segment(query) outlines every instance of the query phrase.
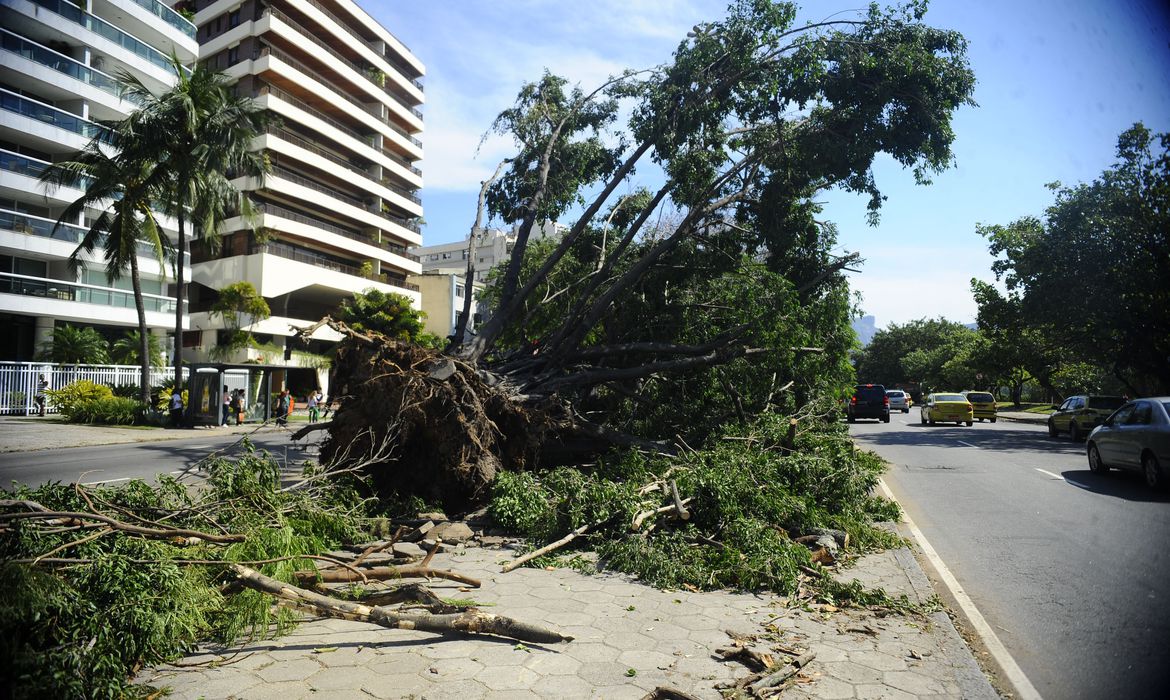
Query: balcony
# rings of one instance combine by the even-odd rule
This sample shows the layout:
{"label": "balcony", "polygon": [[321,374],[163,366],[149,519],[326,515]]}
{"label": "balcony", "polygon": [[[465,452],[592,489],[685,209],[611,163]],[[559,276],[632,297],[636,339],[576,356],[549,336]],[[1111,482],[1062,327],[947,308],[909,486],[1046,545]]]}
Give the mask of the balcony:
{"label": "balcony", "polygon": [[[49,278],[41,278],[9,273],[0,273],[0,294],[12,294],[71,302],[99,305],[105,307],[135,309],[134,293],[128,291]],[[177,303],[175,298],[143,293],[144,309],[149,312],[174,313]]]}
{"label": "balcony", "polygon": [[[369,47],[369,40],[356,31],[347,23],[336,16],[332,11],[316,0],[307,0],[309,4],[331,19],[334,23],[356,39],[362,46]],[[396,60],[390,58],[384,51],[381,58],[400,70],[404,77],[415,74],[416,70],[408,67]],[[408,51],[410,49],[396,36],[388,30],[385,30]],[[424,86],[417,80],[410,80],[421,92]]]}
{"label": "balcony", "polygon": [[0,89],[0,109],[15,113],[72,132],[88,139],[106,133],[106,128],[71,113],[29,99],[7,90]]}
{"label": "balcony", "polygon": [[[53,220],[0,208],[0,230],[64,242],[73,245],[80,244],[88,231],[85,227],[69,224],[58,224]],[[157,255],[152,247],[140,242],[137,247],[139,256],[154,259]],[[105,238],[101,237],[94,251],[103,250],[105,243]]]}
{"label": "balcony", "polygon": [[120,98],[118,85],[114,78],[91,68],[69,57],[6,30],[0,30],[0,48],[83,82]]}
{"label": "balcony", "polygon": [[[278,165],[274,165],[271,176],[306,188],[349,205],[371,216],[399,225],[403,225],[401,217],[396,217],[384,211],[377,211],[369,209],[364,201],[304,176],[296,172]],[[266,188],[272,183],[266,183],[264,187]]]}
{"label": "balcony", "polygon": [[171,26],[178,29],[192,40],[196,40],[196,27],[179,13],[158,0],[129,0],[158,17]]}
{"label": "balcony", "polygon": [[[26,176],[34,179],[39,178],[50,163],[18,154],[10,151],[0,149],[0,170]],[[92,179],[84,176],[80,176],[71,186],[77,189],[86,189],[92,184]]]}
{"label": "balcony", "polygon": [[419,262],[418,256],[408,251],[405,246],[398,245],[383,241],[378,241],[366,235],[347,229],[317,218],[305,215],[275,204],[263,203],[255,206],[256,210],[263,213],[304,224],[362,243],[382,249],[413,261]]}
{"label": "balcony", "polygon": [[83,27],[88,30],[105,38],[132,53],[169,72],[172,70],[172,63],[166,54],[125,32],[106,21],[81,9],[76,5],[66,0],[30,0],[35,4]]}
{"label": "balcony", "polygon": [[[258,98],[266,94],[271,95],[307,113],[344,134],[358,141],[364,146],[395,160],[400,163],[406,164],[405,160],[398,155],[384,149],[379,149],[372,145],[370,141],[371,137],[343,124],[336,119],[309,104],[302,99],[280,88],[270,84],[265,84],[254,92],[252,98]],[[417,147],[421,149],[422,145],[421,141],[411,136],[404,130],[392,123],[381,122],[397,133],[408,139]],[[418,174],[422,173],[416,168],[410,166]]]}
{"label": "balcony", "polygon": [[265,244],[256,244],[250,247],[249,254],[270,254],[287,259],[344,274],[364,278],[418,292],[418,286],[406,282],[405,278],[386,274],[376,275],[371,276],[363,273],[362,269],[358,267],[339,262],[327,256],[280,243],[269,242]]}

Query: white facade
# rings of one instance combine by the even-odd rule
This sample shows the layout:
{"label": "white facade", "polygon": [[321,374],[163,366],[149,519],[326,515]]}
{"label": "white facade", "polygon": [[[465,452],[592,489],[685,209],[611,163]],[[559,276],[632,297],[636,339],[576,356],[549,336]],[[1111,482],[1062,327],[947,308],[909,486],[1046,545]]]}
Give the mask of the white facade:
{"label": "white facade", "polygon": [[[226,222],[221,251],[197,250],[193,254],[191,333],[185,342],[197,358],[215,346],[224,324],[208,313],[219,289],[232,282],[249,281],[269,304],[274,318],[248,328],[268,344],[285,345],[297,326],[308,326],[336,309],[342,300],[369,288],[402,294],[421,305],[420,289],[407,278],[422,271],[418,258],[407,249],[420,243],[422,172],[413,164],[424,155],[417,135],[422,131],[423,65],[389,32],[349,0],[198,0],[186,4],[195,11],[201,60],[237,79],[237,91],[249,95],[282,122],[258,138],[254,147],[265,150],[274,169],[264,180],[237,180],[259,209],[259,237],[241,219]],[[322,353],[336,337],[323,328],[306,350]]]}
{"label": "white facade", "polygon": [[[475,260],[475,282],[480,283],[485,281],[490,270],[498,264],[504,262],[509,258],[516,239],[516,227],[509,231],[496,228],[483,229],[478,233],[473,253]],[[411,252],[418,256],[424,273],[437,272],[456,274],[462,276],[466,273],[470,239],[466,238],[460,241],[413,248]],[[548,237],[560,237],[567,231],[567,227],[555,222],[547,222],[536,227],[529,242]]]}
{"label": "white facade", "polygon": [[[61,160],[83,147],[100,128],[93,120],[125,118],[135,106],[119,97],[113,75],[128,71],[159,93],[174,84],[169,57],[172,53],[185,63],[194,62],[198,51],[194,25],[158,0],[83,0],[76,4],[60,0],[0,0],[0,323],[11,329],[0,341],[0,360],[28,360],[45,343],[55,324],[102,325],[111,333],[136,327],[137,319],[129,279],[107,282],[99,251],[83,271],[71,274],[66,263],[96,211],[54,231],[54,225],[64,208],[82,193],[66,187],[47,192],[36,179],[48,163]],[[160,265],[148,250],[139,258],[148,324],[160,336],[173,327],[175,302],[166,285],[171,272]],[[174,222],[163,218],[163,226],[174,237]]]}

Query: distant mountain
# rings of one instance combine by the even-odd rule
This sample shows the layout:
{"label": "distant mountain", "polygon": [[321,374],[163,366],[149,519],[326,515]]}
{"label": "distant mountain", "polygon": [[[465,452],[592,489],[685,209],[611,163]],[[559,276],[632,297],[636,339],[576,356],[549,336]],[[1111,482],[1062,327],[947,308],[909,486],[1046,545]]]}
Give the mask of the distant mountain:
{"label": "distant mountain", "polygon": [[851,325],[858,337],[860,343],[863,347],[869,344],[877,331],[876,324],[876,318],[871,315],[867,315],[854,320]]}

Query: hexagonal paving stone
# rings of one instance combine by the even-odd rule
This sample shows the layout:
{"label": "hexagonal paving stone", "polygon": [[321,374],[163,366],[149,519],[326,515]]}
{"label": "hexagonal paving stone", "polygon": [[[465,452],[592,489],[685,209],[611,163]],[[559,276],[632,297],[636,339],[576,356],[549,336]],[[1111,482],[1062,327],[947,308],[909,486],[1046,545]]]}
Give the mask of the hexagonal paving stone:
{"label": "hexagonal paving stone", "polygon": [[522,647],[518,649],[516,643],[494,644],[489,647],[479,647],[468,657],[488,667],[517,667],[523,665],[533,652]]}
{"label": "hexagonal paving stone", "polygon": [[811,694],[818,698],[822,698],[825,700],[843,700],[854,697],[853,685],[829,676],[825,676],[820,678],[812,685],[808,689]]}
{"label": "hexagonal paving stone", "polygon": [[297,700],[313,695],[319,695],[319,693],[314,693],[307,685],[300,681],[283,681],[274,683],[265,683],[249,689],[245,696],[249,700]]}
{"label": "hexagonal paving stone", "polygon": [[818,669],[827,675],[854,685],[859,684],[873,684],[882,682],[882,672],[872,668],[854,663],[852,657],[848,661],[838,662],[830,662],[819,664]]}
{"label": "hexagonal paving stone", "polygon": [[609,605],[614,604],[615,599],[614,595],[604,590],[598,590],[596,591],[587,591],[575,592],[571,599],[583,603],[594,605]]}
{"label": "hexagonal paving stone", "polygon": [[340,668],[326,668],[308,678],[307,683],[310,687],[318,691],[349,690],[356,691],[361,687],[362,681],[370,680],[382,677],[381,675],[364,668],[338,667]]}
{"label": "hexagonal paving stone", "polygon": [[636,685],[630,684],[624,684],[622,685],[614,685],[594,687],[591,697],[600,700],[640,700],[647,692]]}
{"label": "hexagonal paving stone", "polygon": [[430,659],[468,658],[483,648],[472,639],[452,639],[450,640],[419,648],[414,651],[417,655]]}
{"label": "hexagonal paving stone", "polygon": [[617,660],[619,666],[636,668],[639,672],[653,670],[665,670],[675,663],[676,658],[670,655],[659,652],[650,647],[644,649],[623,651]]}
{"label": "hexagonal paving stone", "polygon": [[907,667],[905,660],[901,655],[896,656],[889,653],[877,652],[864,652],[856,652],[850,655],[850,661],[859,664],[881,671],[894,671],[905,670]]}
{"label": "hexagonal paving stone", "polygon": [[370,670],[383,675],[389,675],[415,673],[421,672],[432,664],[433,660],[422,656],[414,651],[402,650],[397,650],[393,652],[380,655],[373,661],[369,665]]}
{"label": "hexagonal paving stone", "polygon": [[531,690],[542,698],[583,698],[588,697],[594,686],[576,675],[546,675],[533,684]]}
{"label": "hexagonal paving stone", "polygon": [[561,586],[552,585],[539,585],[531,587],[530,595],[534,598],[545,600],[561,600],[572,599]]}
{"label": "hexagonal paving stone", "polygon": [[639,632],[655,640],[678,640],[687,638],[689,630],[666,621],[651,621],[644,626]]}
{"label": "hexagonal paving stone", "polygon": [[[347,697],[360,697],[363,692],[376,698],[397,699],[412,696],[429,696],[438,686],[434,683],[415,674],[393,674],[380,676],[375,679],[368,679],[359,686],[360,690]],[[313,697],[323,697],[321,693],[317,693]],[[331,697],[342,697],[339,693]]]}
{"label": "hexagonal paving stone", "polygon": [[606,636],[603,643],[607,645],[623,651],[630,650],[642,650],[652,648],[654,643],[652,639],[642,634],[635,632],[616,632]]}
{"label": "hexagonal paving stone", "polygon": [[469,679],[447,682],[443,682],[427,693],[426,700],[470,700],[484,697],[489,691],[487,687],[477,681]]}
{"label": "hexagonal paving stone", "polygon": [[620,653],[619,649],[600,643],[581,643],[573,642],[565,649],[563,653],[582,662],[612,662],[616,660]]}
{"label": "hexagonal paving stone", "polygon": [[539,675],[531,670],[520,666],[488,666],[475,675],[474,679],[492,690],[515,690],[528,689],[540,679]]}
{"label": "hexagonal paving stone", "polygon": [[431,673],[432,677],[442,683],[449,681],[469,679],[484,668],[484,665],[469,658],[456,658],[435,661],[427,670],[428,674],[432,668],[438,673]]}
{"label": "hexagonal paving stone", "polygon": [[885,685],[859,685],[854,688],[855,696],[861,700],[917,700],[917,696],[905,692]]}
{"label": "hexagonal paving stone", "polygon": [[256,671],[256,675],[266,682],[293,681],[303,681],[324,668],[314,659],[301,657],[300,659],[278,662],[272,665]]}
{"label": "hexagonal paving stone", "polygon": [[524,666],[542,675],[570,675],[576,673],[582,662],[568,654],[536,651],[524,662]]}
{"label": "hexagonal paving stone", "polygon": [[482,697],[486,700],[541,700],[537,694],[528,690],[490,690]]}
{"label": "hexagonal paving stone", "polygon": [[581,665],[576,675],[586,682],[594,686],[603,686],[629,683],[629,678],[626,674],[626,668],[611,662],[586,662]]}
{"label": "hexagonal paving stone", "polygon": [[940,694],[944,693],[945,689],[928,676],[914,671],[892,671],[883,673],[883,682],[887,685],[914,695],[920,695]]}
{"label": "hexagonal paving stone", "polygon": [[344,647],[330,652],[314,653],[313,657],[321,665],[328,668],[364,665],[373,660],[377,655],[376,651],[360,647],[356,648]]}
{"label": "hexagonal paving stone", "polygon": [[698,614],[690,615],[676,616],[673,621],[679,626],[692,631],[702,631],[717,630],[721,628],[721,621],[717,619]]}

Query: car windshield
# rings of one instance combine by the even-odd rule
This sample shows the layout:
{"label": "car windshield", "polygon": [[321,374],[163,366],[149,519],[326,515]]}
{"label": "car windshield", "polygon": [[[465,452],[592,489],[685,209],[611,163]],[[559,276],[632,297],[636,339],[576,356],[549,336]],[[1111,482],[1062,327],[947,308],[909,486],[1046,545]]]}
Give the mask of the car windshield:
{"label": "car windshield", "polygon": [[1088,398],[1088,408],[1095,409],[1108,410],[1113,411],[1125,404],[1127,400],[1123,397],[1111,396],[1092,396]]}
{"label": "car windshield", "polygon": [[994,397],[989,393],[971,392],[967,394],[967,400],[975,402],[994,402]]}
{"label": "car windshield", "polygon": [[936,402],[967,402],[967,398],[958,394],[937,394],[935,397]]}

